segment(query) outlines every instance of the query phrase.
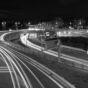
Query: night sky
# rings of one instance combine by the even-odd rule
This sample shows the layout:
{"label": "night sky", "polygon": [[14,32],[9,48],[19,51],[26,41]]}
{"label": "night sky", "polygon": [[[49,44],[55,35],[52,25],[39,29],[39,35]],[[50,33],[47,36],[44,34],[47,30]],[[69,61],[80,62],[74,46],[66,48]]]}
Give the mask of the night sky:
{"label": "night sky", "polygon": [[29,19],[42,20],[40,19],[45,20],[49,20],[57,16],[64,17],[77,17],[77,16],[79,17],[86,16],[87,18],[88,14],[88,1],[86,0],[13,0],[15,1],[11,0],[9,0],[3,1],[5,0],[0,0],[0,12],[1,16],[4,14],[9,14],[20,17],[20,18],[22,17],[27,19],[27,18]]}

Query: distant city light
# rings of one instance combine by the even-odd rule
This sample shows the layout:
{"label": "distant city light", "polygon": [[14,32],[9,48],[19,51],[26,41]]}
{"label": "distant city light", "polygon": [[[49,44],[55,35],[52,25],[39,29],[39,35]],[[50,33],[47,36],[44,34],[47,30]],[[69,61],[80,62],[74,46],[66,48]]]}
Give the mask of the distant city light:
{"label": "distant city light", "polygon": [[28,21],[27,25],[31,25],[30,21],[29,23]]}
{"label": "distant city light", "polygon": [[6,25],[6,24],[5,20],[3,23],[2,21],[2,25]]}
{"label": "distant city light", "polygon": [[29,33],[29,36],[28,37],[32,39],[33,38],[37,38],[37,33]]}
{"label": "distant city light", "polygon": [[12,29],[9,29],[9,31],[12,31]]}
{"label": "distant city light", "polygon": [[45,30],[42,28],[28,28],[28,30],[33,31]]}
{"label": "distant city light", "polygon": [[69,29],[75,29],[73,27],[69,26]]}

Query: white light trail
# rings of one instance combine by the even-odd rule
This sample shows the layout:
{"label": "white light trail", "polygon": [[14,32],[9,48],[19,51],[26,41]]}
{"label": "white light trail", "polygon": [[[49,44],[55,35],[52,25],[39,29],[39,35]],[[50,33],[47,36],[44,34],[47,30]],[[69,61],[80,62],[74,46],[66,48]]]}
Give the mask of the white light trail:
{"label": "white light trail", "polygon": [[[9,70],[11,77],[13,85],[14,88],[16,88],[14,79],[12,73],[12,72],[8,63],[2,53],[0,53],[0,54],[3,58]],[[1,50],[0,49],[0,51],[1,51]]]}
{"label": "white light trail", "polygon": [[32,69],[29,69],[27,65],[21,60],[19,60],[21,59],[9,51],[15,58],[16,56],[16,60],[17,58],[28,70],[34,77],[38,82],[41,86],[43,88],[45,88],[38,78],[36,76],[31,70]]}
{"label": "white light trail", "polygon": [[[61,58],[80,64],[82,64],[83,63],[83,65],[88,66],[88,61],[84,60],[83,59],[77,58],[73,56],[68,55],[61,53]],[[34,48],[35,49],[40,51],[42,51],[42,47],[39,46],[40,46],[32,43],[26,39],[26,36],[24,36],[21,39],[23,44],[26,45],[26,46]],[[43,51],[45,53],[49,54],[50,55],[58,57],[58,52],[55,51],[52,51],[52,50]],[[28,44],[27,44],[28,43]],[[48,51],[49,51],[49,52]]]}
{"label": "white light trail", "polygon": [[[63,81],[66,81],[70,87],[71,86],[71,88],[75,88],[73,85],[70,84],[69,82],[66,81],[66,80],[63,80]],[[42,71],[42,69],[37,67],[39,69]],[[44,70],[43,72],[46,71]],[[55,74],[53,74],[54,76]],[[58,76],[59,77],[58,75],[56,77]],[[26,56],[24,55],[26,57]],[[33,64],[34,65],[34,63]],[[49,75],[47,74],[49,76]],[[16,52],[16,51],[15,51]],[[19,52],[18,53],[19,53]],[[28,57],[27,57],[28,58]],[[38,63],[39,64],[39,63]],[[38,66],[38,65],[37,66]],[[46,73],[46,72],[45,72]],[[60,78],[59,78],[60,79]]]}
{"label": "white light trail", "polygon": [[[15,83],[14,83],[14,86],[15,88],[20,88],[20,85],[18,80],[17,74],[14,67],[13,64],[11,63],[9,55],[5,52],[2,49],[0,50],[2,53],[4,53],[5,56],[6,56],[10,64],[11,64],[11,67],[14,73],[14,75],[12,80],[16,78],[16,80],[17,82],[15,82],[15,80],[14,81]],[[16,86],[16,83],[17,83],[17,86]],[[18,86],[18,87],[17,87]]]}
{"label": "white light trail", "polygon": [[26,64],[15,55],[9,51],[5,49],[10,55],[13,55],[11,56],[15,59],[17,59],[28,69],[29,73],[30,71],[31,73],[39,83],[40,84],[42,88],[45,88],[43,85],[35,75],[27,66]]}
{"label": "white light trail", "polygon": [[[15,59],[15,62],[12,60],[12,58],[5,52],[6,49],[3,51],[3,49],[1,48],[1,46],[0,47],[5,55],[8,56],[8,58],[11,61],[11,63],[13,63],[13,65],[15,66],[16,69],[16,68],[20,76],[20,75],[26,87],[26,88],[33,88],[28,78],[19,63],[17,62],[17,60]],[[20,67],[21,71],[19,70]],[[22,74],[24,74],[24,76]],[[17,65],[19,65],[17,66]],[[19,66],[19,68],[18,67]],[[28,80],[26,81],[26,80]],[[27,84],[27,83],[29,83]],[[16,63],[15,62],[16,62]],[[16,64],[17,63],[17,64]],[[21,71],[22,71],[22,72]],[[25,77],[25,78],[24,78]],[[19,87],[18,88],[19,88]]]}
{"label": "white light trail", "polygon": [[[33,65],[42,71],[43,71],[43,74],[45,70],[45,73],[47,73],[49,72],[52,73],[52,75],[55,75],[55,77],[57,77],[58,81],[60,80],[62,80],[63,82],[66,83],[66,85],[69,85],[71,88],[76,88],[71,84],[63,78],[61,77],[57,74],[48,68],[44,66],[38,62],[34,60],[32,58],[27,57],[26,55],[20,53],[21,53],[11,49],[11,51],[18,53],[21,56],[25,57],[25,60],[26,62],[31,64],[33,62],[32,66]],[[57,81],[57,85],[59,85]],[[44,69],[46,69],[44,70]],[[41,68],[41,69],[40,68]],[[48,70],[47,69],[48,69]],[[51,77],[52,78],[52,77]],[[54,79],[55,80],[55,79]]]}

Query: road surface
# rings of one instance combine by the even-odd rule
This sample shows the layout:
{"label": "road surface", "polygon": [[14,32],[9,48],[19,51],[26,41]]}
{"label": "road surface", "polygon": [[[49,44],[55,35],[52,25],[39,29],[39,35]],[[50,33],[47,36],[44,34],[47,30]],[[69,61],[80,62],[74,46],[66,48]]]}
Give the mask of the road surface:
{"label": "road surface", "polygon": [[[0,46],[1,56],[5,59],[6,57],[6,60],[10,60],[8,59],[9,57],[11,61],[9,62],[13,64],[9,67],[11,67],[12,65],[13,69],[16,69],[13,71],[11,71],[15,73],[15,77],[14,75],[15,78],[17,73],[17,78],[14,79],[17,80],[18,80],[19,84],[18,83],[14,83],[14,80],[13,83],[14,84],[19,88],[20,86],[22,87],[26,86],[25,88],[29,87],[27,86],[32,86],[30,87],[34,86],[32,87],[35,88],[38,86],[38,88],[64,88],[65,85],[63,85],[63,82],[59,82],[62,80],[59,80],[59,79],[57,76],[58,80],[55,79],[57,78],[53,76],[49,70],[47,71],[48,70],[44,70],[44,68],[39,68],[41,67],[43,67],[39,65],[39,64],[38,62],[38,66],[34,62],[29,60],[29,58],[24,56],[22,52],[20,55],[20,52],[16,52],[18,51],[11,49],[13,48],[6,46],[8,45],[2,44],[0,44]],[[64,46],[66,47],[62,47],[63,50],[65,54],[79,58],[80,58],[79,56],[82,55],[81,57],[83,59],[84,57],[85,55],[87,60],[87,57],[85,53],[85,51],[81,51],[73,48],[73,49],[70,47]],[[15,68],[16,66],[16,64],[19,69]],[[27,80],[26,80],[27,78],[31,78]],[[22,78],[22,75],[23,75],[24,78]],[[20,77],[21,72],[22,74],[21,76]],[[16,85],[17,84],[19,85]],[[83,56],[83,58],[82,57]]]}
{"label": "road surface", "polygon": [[[61,80],[58,81],[58,75],[55,74],[55,76],[52,72],[52,71],[45,70],[48,68],[44,67],[46,68],[40,66],[39,64],[39,67],[37,62],[37,64],[31,60],[29,58],[31,57],[27,57],[21,53],[14,50],[10,47],[4,43],[3,44],[0,40],[0,85],[1,83],[0,88],[64,88],[64,84],[63,86],[59,81]],[[57,77],[57,81],[56,79],[55,77]]]}
{"label": "road surface", "polygon": [[[7,75],[5,76],[4,75],[3,73],[3,76],[1,74],[0,76],[4,77],[7,77],[8,77],[8,79],[6,78],[5,79],[5,81],[3,81],[3,85],[4,85],[3,87],[0,85],[0,88],[7,88],[5,87],[8,86],[8,88],[70,88],[69,85],[70,85],[66,80],[62,78],[54,72],[41,64],[35,61],[31,58],[24,55],[24,54],[12,49],[12,48],[6,45],[1,42],[0,43],[0,56],[1,56],[3,60],[0,61],[4,61],[5,66],[6,67],[2,69],[4,70],[5,69],[6,71],[3,72]],[[3,64],[2,67],[4,67]],[[5,86],[4,84],[6,83],[6,84]],[[71,87],[74,88],[76,87]],[[9,79],[9,83],[8,82]],[[7,74],[6,72],[7,71]]]}

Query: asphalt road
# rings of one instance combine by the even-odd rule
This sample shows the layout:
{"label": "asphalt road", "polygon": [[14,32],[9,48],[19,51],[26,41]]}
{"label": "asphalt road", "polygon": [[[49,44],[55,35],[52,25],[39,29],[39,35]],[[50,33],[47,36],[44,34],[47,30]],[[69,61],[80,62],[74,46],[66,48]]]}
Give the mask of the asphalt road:
{"label": "asphalt road", "polygon": [[[7,77],[8,77],[8,79],[9,80],[10,78],[10,81],[8,81],[6,80],[5,79],[5,83],[8,83],[3,87],[0,84],[0,88],[7,88],[5,87],[8,86],[8,88],[64,88],[64,84],[62,83],[61,82],[58,77],[60,76],[53,74],[53,71],[46,70],[47,68],[48,67],[44,67],[39,64],[40,63],[35,63],[35,60],[34,62],[30,59],[29,59],[30,57],[23,56],[25,55],[21,53],[15,50],[14,50],[10,47],[9,47],[1,42],[0,43],[0,54],[4,59],[7,66],[8,72],[9,73],[9,77],[7,75],[5,76],[4,75],[3,73],[3,77]],[[6,79],[7,79],[7,78],[4,78]],[[57,77],[57,81],[56,79]],[[3,84],[4,86],[4,83]],[[14,87],[11,87],[12,86]]]}

